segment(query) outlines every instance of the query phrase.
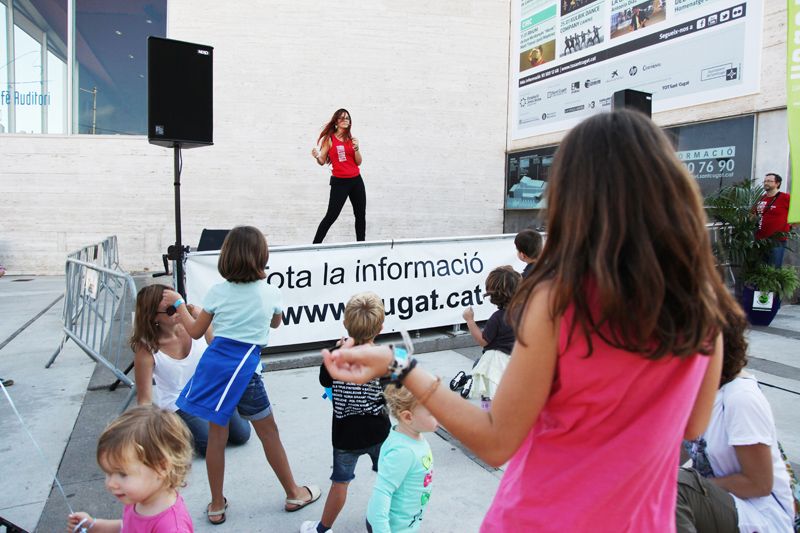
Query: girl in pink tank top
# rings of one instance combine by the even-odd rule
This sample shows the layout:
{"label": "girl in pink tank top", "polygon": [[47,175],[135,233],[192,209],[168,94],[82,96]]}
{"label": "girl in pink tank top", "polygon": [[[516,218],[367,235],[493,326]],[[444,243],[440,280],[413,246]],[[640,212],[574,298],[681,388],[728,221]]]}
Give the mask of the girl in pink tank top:
{"label": "girl in pink tank top", "polygon": [[334,379],[362,382],[387,373],[411,391],[449,431],[486,463],[496,466],[509,464],[481,528],[482,532],[674,532],[678,456],[681,439],[697,437],[708,423],[721,368],[721,328],[725,323],[724,310],[735,305],[717,273],[707,233],[700,191],[662,131],[640,112],[620,111],[592,116],[569,132],[558,150],[547,185],[547,241],[532,273],[524,280],[506,312],[518,339],[488,414],[440,385],[441,381],[387,347],[350,347],[322,354]]}

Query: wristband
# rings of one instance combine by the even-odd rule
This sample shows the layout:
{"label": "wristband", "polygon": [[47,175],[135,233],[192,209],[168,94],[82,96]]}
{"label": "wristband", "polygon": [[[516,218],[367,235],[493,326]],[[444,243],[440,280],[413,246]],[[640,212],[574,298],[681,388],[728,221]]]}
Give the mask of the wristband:
{"label": "wristband", "polygon": [[385,386],[390,383],[394,383],[397,388],[401,387],[403,381],[409,372],[415,367],[417,363],[416,359],[409,359],[407,350],[390,344],[389,347],[393,352],[394,358],[387,368],[387,373],[380,380],[381,385]]}
{"label": "wristband", "polygon": [[172,304],[175,309],[177,310],[179,307],[185,303],[183,299],[181,298],[180,298],[177,300]]}

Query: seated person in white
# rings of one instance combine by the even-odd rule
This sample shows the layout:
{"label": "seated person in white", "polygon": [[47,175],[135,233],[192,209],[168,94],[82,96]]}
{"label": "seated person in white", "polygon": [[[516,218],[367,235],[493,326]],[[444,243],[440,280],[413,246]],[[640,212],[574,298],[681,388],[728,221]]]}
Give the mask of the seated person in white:
{"label": "seated person in white", "polygon": [[717,394],[708,428],[699,439],[685,444],[693,461],[693,468],[682,468],[679,473],[676,524],[678,532],[793,533],[794,505],[787,469],[779,451],[774,420],[770,406],[760,389],[755,377],[745,372],[747,343],[744,334],[747,323],[740,309],[733,309],[727,313],[729,324],[723,332],[724,344],[724,357],[720,388]]}
{"label": "seated person in white", "polygon": [[[195,452],[201,457],[205,456],[208,439],[208,422],[199,417],[188,414],[177,408],[174,402],[194,372],[200,358],[213,337],[211,327],[204,338],[194,340],[183,327],[172,306],[166,306],[161,303],[163,291],[169,288],[163,285],[151,285],[141,289],[137,296],[134,324],[130,344],[135,355],[134,362],[137,391],[137,403],[141,405],[150,403],[179,415],[189,428],[193,436]],[[235,412],[230,421],[228,444],[243,444],[250,438],[250,425]],[[193,306],[189,306],[191,314],[197,313]]]}

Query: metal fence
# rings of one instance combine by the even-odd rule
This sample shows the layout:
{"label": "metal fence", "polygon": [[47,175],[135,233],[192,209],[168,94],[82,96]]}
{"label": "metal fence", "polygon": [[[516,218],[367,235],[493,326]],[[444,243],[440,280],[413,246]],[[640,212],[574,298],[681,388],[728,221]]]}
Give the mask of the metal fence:
{"label": "metal fence", "polygon": [[116,235],[112,236],[99,243],[82,248],[68,255],[65,266],[66,286],[62,318],[64,334],[58,348],[47,363],[46,368],[50,367],[62,350],[67,340],[71,339],[92,359],[108,368],[121,383],[131,387],[131,393],[123,408],[131,401],[135,393],[135,384],[126,374],[130,369],[126,335],[126,319],[131,316],[135,308],[136,289],[133,277],[120,269]]}

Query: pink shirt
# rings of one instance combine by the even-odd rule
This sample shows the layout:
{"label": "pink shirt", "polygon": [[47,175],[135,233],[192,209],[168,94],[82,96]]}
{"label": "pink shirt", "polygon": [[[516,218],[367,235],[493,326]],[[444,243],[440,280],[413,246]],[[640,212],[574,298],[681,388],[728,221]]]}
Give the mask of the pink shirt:
{"label": "pink shirt", "polygon": [[595,336],[593,354],[586,359],[587,346],[579,327],[567,347],[568,325],[575,312],[570,306],[561,321],[556,373],[550,396],[532,429],[510,462],[481,528],[484,533],[531,531],[542,532],[590,531],[597,532],[674,532],[679,445],[710,357],[698,356],[681,359],[670,356],[654,361],[611,347]]}
{"label": "pink shirt", "polygon": [[178,492],[176,501],[172,506],[156,515],[150,516],[142,516],[135,512],[134,505],[125,505],[123,513],[121,533],[194,533],[193,524],[183,499]]}

